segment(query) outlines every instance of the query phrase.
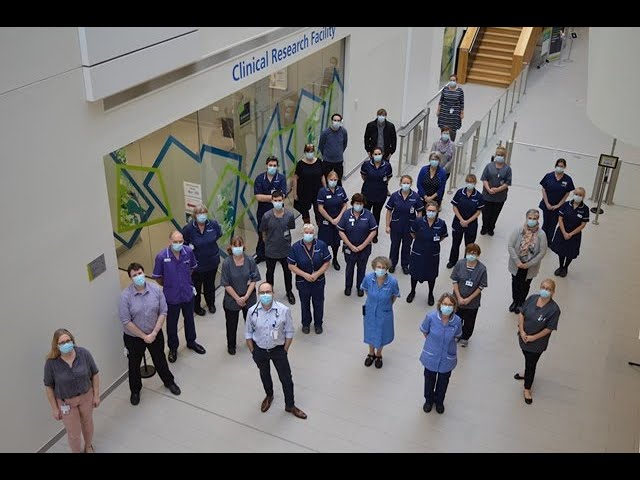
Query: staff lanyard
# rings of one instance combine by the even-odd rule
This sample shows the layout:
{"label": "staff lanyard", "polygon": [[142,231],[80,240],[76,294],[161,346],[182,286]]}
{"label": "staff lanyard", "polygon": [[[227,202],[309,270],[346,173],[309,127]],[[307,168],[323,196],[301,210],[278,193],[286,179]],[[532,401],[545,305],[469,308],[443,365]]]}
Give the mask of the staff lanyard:
{"label": "staff lanyard", "polygon": [[315,269],[313,259],[314,248],[314,244],[312,242],[311,251],[311,256],[306,246],[304,245],[304,241],[303,243],[303,248],[305,252],[311,263],[312,270],[311,274],[315,273]]}

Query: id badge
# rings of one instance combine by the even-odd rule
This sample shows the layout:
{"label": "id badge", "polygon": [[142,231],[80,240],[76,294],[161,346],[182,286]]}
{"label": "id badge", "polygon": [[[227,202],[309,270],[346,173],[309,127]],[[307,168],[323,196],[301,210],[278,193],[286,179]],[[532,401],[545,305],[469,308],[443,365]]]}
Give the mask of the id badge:
{"label": "id badge", "polygon": [[440,241],[440,237],[437,235],[436,234],[433,238],[434,243],[435,242],[439,242]]}
{"label": "id badge", "polygon": [[277,340],[278,338],[278,331],[277,329],[273,329],[272,331],[271,329],[271,336],[273,340]]}
{"label": "id badge", "polygon": [[326,195],[326,199],[331,199],[332,197],[332,195]]}
{"label": "id badge", "polygon": [[351,250],[347,248],[345,248],[344,251],[345,254],[351,254]]}
{"label": "id badge", "polygon": [[454,112],[454,108],[450,108],[450,114],[453,114]]}
{"label": "id badge", "polygon": [[329,225],[328,219],[327,221],[326,219],[322,221],[322,224],[325,225]]}
{"label": "id badge", "polygon": [[71,407],[70,406],[66,404],[62,404],[60,407],[61,413],[64,415],[70,414],[69,413],[71,409]]}
{"label": "id badge", "polygon": [[415,209],[416,208],[412,207],[410,209],[410,214],[414,214],[415,213]]}
{"label": "id badge", "polygon": [[473,282],[471,280],[468,280],[465,282],[465,286],[469,287],[473,287]]}
{"label": "id badge", "polygon": [[197,291],[195,287],[196,286],[192,286],[192,291],[194,296],[197,295]]}
{"label": "id badge", "polygon": [[291,237],[290,236],[290,231],[288,230],[287,229],[284,233],[284,237],[287,238]]}

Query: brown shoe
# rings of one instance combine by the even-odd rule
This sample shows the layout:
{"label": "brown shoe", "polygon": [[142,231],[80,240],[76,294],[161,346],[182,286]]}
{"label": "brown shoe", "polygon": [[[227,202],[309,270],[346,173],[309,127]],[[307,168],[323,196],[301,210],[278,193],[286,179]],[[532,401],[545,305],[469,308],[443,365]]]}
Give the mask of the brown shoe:
{"label": "brown shoe", "polygon": [[298,418],[304,419],[308,418],[307,417],[306,413],[301,410],[298,407],[294,406],[289,408],[285,408],[285,411],[291,413]]}
{"label": "brown shoe", "polygon": [[273,401],[273,395],[267,395],[262,402],[261,407],[261,412],[265,412],[268,411]]}

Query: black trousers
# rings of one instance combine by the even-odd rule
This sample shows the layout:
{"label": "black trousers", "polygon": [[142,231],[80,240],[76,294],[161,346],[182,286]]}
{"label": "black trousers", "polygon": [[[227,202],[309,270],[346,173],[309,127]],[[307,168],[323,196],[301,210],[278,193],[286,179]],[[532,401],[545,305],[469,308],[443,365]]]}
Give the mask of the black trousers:
{"label": "black trousers", "polygon": [[196,341],[197,336],[196,331],[194,317],[194,304],[193,299],[191,301],[179,304],[168,304],[168,309],[166,325],[167,327],[167,342],[170,351],[176,351],[179,345],[178,330],[178,322],[181,310],[184,318],[184,332],[187,344],[188,345],[193,345]]}
{"label": "black trousers", "polygon": [[326,179],[326,177],[331,171],[335,171],[338,176],[338,185],[342,186],[342,180],[343,174],[344,162],[338,162],[334,163],[325,161],[323,161],[322,166],[322,172]]}
{"label": "black trousers", "polygon": [[528,390],[531,389],[534,380],[536,369],[537,364],[543,352],[530,352],[522,350],[523,354],[525,358],[524,388]]}
{"label": "black trousers", "polygon": [[365,275],[367,267],[367,263],[370,253],[365,254],[362,252],[352,252],[344,255],[346,264],[345,275],[345,288],[351,289],[353,285],[354,272],[357,266],[356,284],[356,288],[359,289]]}
{"label": "black trousers", "polygon": [[267,257],[266,260],[267,267],[266,276],[266,280],[275,290],[274,279],[274,275],[276,264],[278,262],[281,264],[283,271],[286,293],[292,293],[292,274],[288,267],[287,257],[276,259]]}
{"label": "black trousers", "polygon": [[168,365],[164,352],[164,335],[161,329],[155,339],[151,344],[147,344],[142,338],[131,336],[123,333],[124,344],[128,351],[129,386],[132,393],[139,393],[142,387],[142,382],[140,372],[140,368],[143,357],[148,349],[155,367],[165,386],[168,386],[174,383],[174,377],[170,371]]}
{"label": "black trousers", "polygon": [[464,237],[465,246],[475,242],[477,235],[477,220],[465,228],[460,227],[458,230],[452,230],[452,244],[449,259],[449,263],[456,263],[459,258],[459,254],[460,246]]}
{"label": "black trousers", "polygon": [[254,341],[253,359],[259,370],[261,379],[266,395],[273,396],[273,384],[270,367],[270,361],[272,361],[275,367],[282,386],[285,399],[285,406],[288,408],[295,406],[294,399],[294,388],[290,366],[287,353],[284,349],[284,346],[278,346],[272,349],[268,350],[260,348]]}
{"label": "black trousers", "polygon": [[[369,202],[368,199],[365,203],[365,208],[371,211],[374,217],[379,229],[380,223],[380,219],[382,210],[383,210],[386,199],[381,202]],[[376,238],[377,236],[377,230],[376,231]]]}
{"label": "black trousers", "polygon": [[525,301],[528,295],[532,279],[526,279],[528,269],[521,269],[519,268],[516,275],[512,275],[512,297],[513,301],[517,306],[521,306]]}
{"label": "black trousers", "polygon": [[473,332],[478,311],[478,308],[472,309],[463,308],[459,308],[455,313],[461,318],[463,322],[461,339],[467,340],[471,337]]}
{"label": "black trousers", "polygon": [[558,223],[559,213],[559,209],[551,211],[545,208],[542,208],[543,216],[543,221],[542,230],[546,233],[548,246],[550,245],[553,237],[554,232]]}
{"label": "black trousers", "polygon": [[443,405],[450,377],[452,372],[441,373],[432,371],[425,368],[424,373],[425,380],[424,391],[425,403],[430,404]]}
{"label": "black trousers", "polygon": [[410,250],[413,239],[409,232],[402,233],[394,231],[392,227],[390,235],[391,243],[389,257],[394,268],[398,262],[401,248],[401,254],[400,261],[402,267],[409,267],[410,255]]}
{"label": "black trousers", "polygon": [[495,228],[496,223],[500,213],[504,205],[504,202],[494,202],[486,201],[483,210],[482,217],[483,221],[482,228],[483,229],[489,232],[493,232]]}
{"label": "black trousers", "polygon": [[204,290],[204,296],[207,307],[212,308],[215,303],[215,284],[217,273],[217,265],[216,268],[210,271],[202,272],[192,272],[192,279],[197,292],[194,301],[194,311],[201,309],[201,298],[203,288]]}
{"label": "black trousers", "polygon": [[319,212],[317,202],[307,204],[294,199],[293,207],[301,214],[304,223],[310,223],[310,211],[313,207],[315,223],[317,225],[323,218]]}
{"label": "black trousers", "polygon": [[[229,310],[224,308],[226,324],[226,330],[227,344],[228,348],[235,349],[236,347],[237,328],[238,324],[240,310]],[[241,310],[244,317],[245,324],[249,308],[249,305],[247,305]]]}
{"label": "black trousers", "polygon": [[450,139],[451,141],[455,141],[457,132],[457,130],[455,130],[450,127],[449,126],[450,130]]}

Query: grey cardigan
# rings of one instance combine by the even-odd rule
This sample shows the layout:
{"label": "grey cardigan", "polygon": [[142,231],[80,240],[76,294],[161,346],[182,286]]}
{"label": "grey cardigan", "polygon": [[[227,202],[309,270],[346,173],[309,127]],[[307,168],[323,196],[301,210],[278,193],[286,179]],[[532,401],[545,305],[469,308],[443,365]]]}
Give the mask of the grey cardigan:
{"label": "grey cardigan", "polygon": [[[533,249],[529,254],[524,262],[528,264],[528,268],[526,278],[528,280],[537,276],[540,268],[540,263],[547,250],[547,240],[545,232],[540,227],[537,234],[537,240]],[[508,268],[509,272],[515,276],[518,270],[517,262],[522,261],[519,257],[518,253],[522,237],[522,225],[512,232],[509,239],[508,246],[509,257]]]}

